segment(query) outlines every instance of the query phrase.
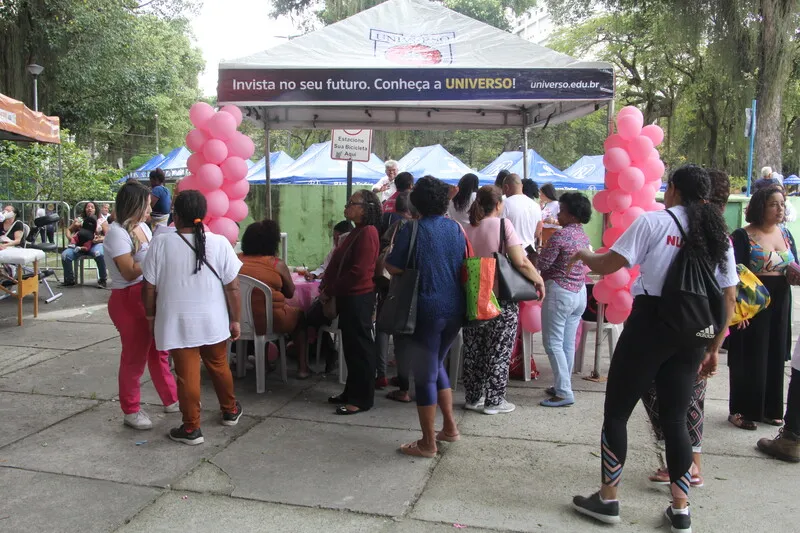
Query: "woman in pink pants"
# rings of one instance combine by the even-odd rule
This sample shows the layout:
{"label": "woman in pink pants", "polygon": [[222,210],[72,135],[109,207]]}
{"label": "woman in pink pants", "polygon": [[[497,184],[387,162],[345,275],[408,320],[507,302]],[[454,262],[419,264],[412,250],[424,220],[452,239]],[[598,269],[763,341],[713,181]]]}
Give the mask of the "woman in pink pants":
{"label": "woman in pink pants", "polygon": [[150,191],[142,183],[129,181],[119,191],[116,198],[115,221],[109,225],[104,244],[106,257],[111,259],[108,264],[111,293],[108,305],[108,312],[121,337],[122,349],[118,379],[119,385],[120,404],[124,414],[124,424],[137,429],[149,429],[153,427],[150,418],[140,407],[140,379],[147,364],[154,385],[167,413],[179,412],[176,381],[170,371],[168,352],[156,350],[150,326],[146,318],[142,298],[142,266],[152,235],[145,221],[150,212]]}

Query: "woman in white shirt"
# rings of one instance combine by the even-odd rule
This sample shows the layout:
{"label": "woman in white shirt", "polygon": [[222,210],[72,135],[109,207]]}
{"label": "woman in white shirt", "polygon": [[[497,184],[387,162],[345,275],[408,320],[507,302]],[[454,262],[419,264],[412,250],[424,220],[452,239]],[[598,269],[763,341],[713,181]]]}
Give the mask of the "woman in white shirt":
{"label": "woman in white shirt", "polygon": [[233,380],[227,360],[227,340],[238,340],[240,333],[239,321],[241,298],[237,276],[242,265],[229,242],[222,236],[204,232],[203,220],[207,212],[206,199],[199,191],[188,190],[180,193],[175,200],[173,217],[177,231],[160,233],[152,242],[143,270],[145,280],[144,299],[148,320],[154,323],[154,334],[157,347],[170,352],[174,359],[183,424],[171,430],[169,436],[172,440],[190,445],[204,443],[200,425],[200,359],[205,364],[220,403],[223,426],[237,425],[243,408],[234,395]]}
{"label": "woman in white shirt", "polygon": [[108,312],[120,335],[122,347],[118,380],[120,404],[124,414],[124,424],[137,429],[149,429],[153,427],[150,418],[140,407],[140,379],[147,364],[154,385],[164,406],[164,410],[169,413],[179,411],[176,384],[171,371],[167,352],[157,350],[145,313],[142,297],[142,267],[151,239],[151,231],[145,222],[150,212],[149,189],[137,181],[128,181],[119,191],[116,197],[116,222],[109,225],[104,244],[107,257],[111,259],[108,264],[111,294],[108,304]]}
{"label": "woman in white shirt", "polygon": [[450,201],[447,213],[450,218],[465,227],[469,226],[469,212],[471,207],[475,200],[477,192],[480,186],[478,177],[474,174],[468,172],[460,180],[457,187],[458,191]]}
{"label": "woman in white shirt", "polygon": [[[674,532],[692,531],[688,507],[688,495],[691,479],[692,449],[686,422],[687,411],[698,374],[704,377],[716,373],[718,353],[732,314],[738,277],[725,221],[720,210],[710,203],[711,183],[708,173],[696,165],[687,165],[677,169],[670,178],[665,198],[668,210],[647,213],[638,217],[626,232],[603,255],[582,250],[573,255],[573,261],[581,260],[595,272],[608,275],[624,267],[640,264],[641,274],[630,291],[635,297],[632,311],[614,352],[608,377],[601,442],[602,484],[600,490],[589,497],[575,496],[573,505],[577,511],[606,523],[620,522],[617,492],[627,452],[627,422],[636,404],[655,381],[659,402],[659,413],[666,444],[666,453],[673,503],[665,512]],[[707,261],[716,271],[717,282],[724,291],[725,303],[720,329],[711,333],[713,326],[701,331],[695,336],[709,341],[701,345],[692,335],[693,342],[668,325],[660,314],[662,290],[669,270],[680,250],[697,260]]]}
{"label": "woman in white shirt", "polygon": [[556,228],[560,227],[557,219],[560,207],[555,187],[550,183],[546,183],[539,189],[540,199],[540,204],[542,208],[543,228]]}

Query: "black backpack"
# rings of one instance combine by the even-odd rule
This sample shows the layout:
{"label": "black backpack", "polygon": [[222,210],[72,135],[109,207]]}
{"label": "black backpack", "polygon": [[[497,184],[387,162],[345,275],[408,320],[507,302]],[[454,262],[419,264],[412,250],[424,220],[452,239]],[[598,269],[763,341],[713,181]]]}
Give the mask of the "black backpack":
{"label": "black backpack", "polygon": [[[708,259],[691,257],[684,246],[679,251],[667,272],[658,308],[659,317],[672,332],[677,343],[684,346],[707,346],[721,331],[724,311],[723,293],[715,276],[715,268]],[[668,210],[666,212],[672,217],[679,229],[684,243],[687,241],[687,236],[676,216]]]}

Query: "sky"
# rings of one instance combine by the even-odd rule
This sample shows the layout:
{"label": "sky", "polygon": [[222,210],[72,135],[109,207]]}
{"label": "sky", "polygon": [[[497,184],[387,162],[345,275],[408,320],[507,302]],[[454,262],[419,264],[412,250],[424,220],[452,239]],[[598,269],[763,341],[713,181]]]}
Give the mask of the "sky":
{"label": "sky", "polygon": [[298,33],[288,18],[273,19],[268,16],[272,8],[269,0],[205,0],[200,13],[192,22],[196,43],[202,51],[206,64],[204,72],[199,76],[199,85],[204,95],[211,96],[216,94],[218,67],[220,61],[234,59],[262,51],[287,41],[277,36],[289,36]]}

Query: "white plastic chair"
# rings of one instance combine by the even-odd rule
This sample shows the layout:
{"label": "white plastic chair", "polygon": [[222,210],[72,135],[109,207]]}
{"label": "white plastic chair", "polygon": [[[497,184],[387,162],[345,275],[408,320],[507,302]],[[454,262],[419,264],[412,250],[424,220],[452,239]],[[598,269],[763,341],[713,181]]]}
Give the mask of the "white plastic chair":
{"label": "white plastic chair", "polygon": [[[597,321],[589,321],[581,320],[581,331],[580,340],[575,354],[574,367],[573,373],[583,373],[585,352],[587,341],[588,333],[597,331]],[[601,334],[605,336],[605,339],[608,344],[609,356],[612,356],[618,339],[623,327],[622,325],[617,325],[604,322]],[[595,369],[598,373],[600,369]]]}
{"label": "white plastic chair", "polygon": [[[275,333],[273,329],[273,304],[272,291],[269,286],[251,277],[239,274],[238,278],[240,283],[241,299],[241,335],[237,343],[236,355],[237,365],[237,377],[241,378],[246,375],[246,369],[247,351],[245,341],[252,340],[255,345],[255,366],[257,377],[257,393],[265,393],[266,363],[266,349],[267,343],[274,341],[278,342],[281,373],[281,378],[284,383],[288,382],[287,369],[285,334]],[[266,334],[262,335],[256,335],[252,307],[252,294],[254,290],[260,290],[265,296]]]}
{"label": "white plastic chair", "polygon": [[339,380],[341,384],[346,384],[347,371],[344,359],[344,353],[341,335],[341,331],[338,327],[338,317],[332,321],[330,326],[320,326],[317,331],[316,354],[316,366],[320,365],[322,345],[322,335],[329,334],[333,336],[335,347],[338,353],[339,373]]}

